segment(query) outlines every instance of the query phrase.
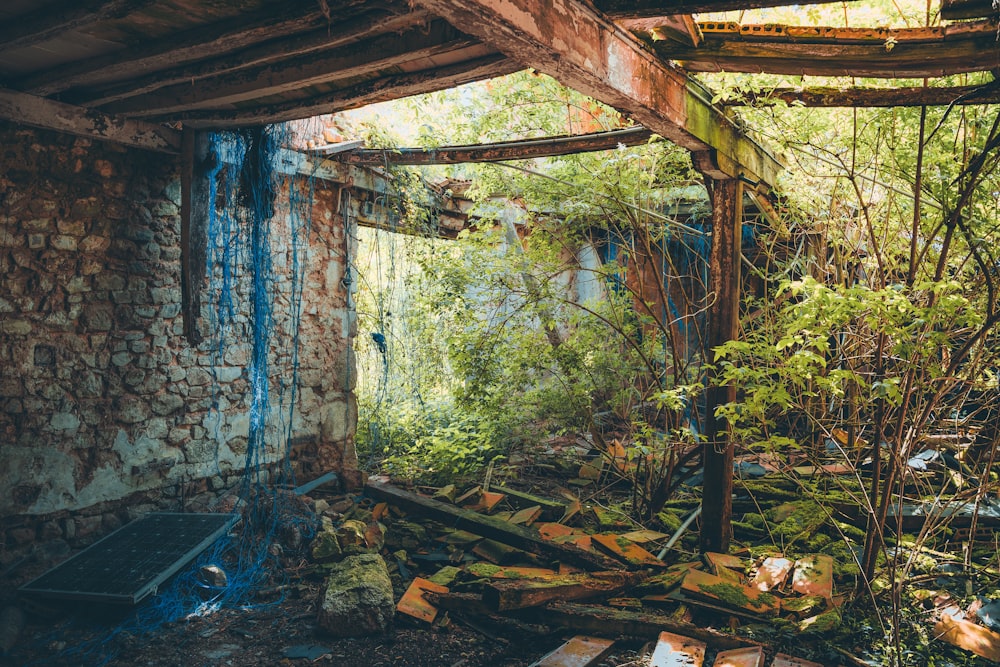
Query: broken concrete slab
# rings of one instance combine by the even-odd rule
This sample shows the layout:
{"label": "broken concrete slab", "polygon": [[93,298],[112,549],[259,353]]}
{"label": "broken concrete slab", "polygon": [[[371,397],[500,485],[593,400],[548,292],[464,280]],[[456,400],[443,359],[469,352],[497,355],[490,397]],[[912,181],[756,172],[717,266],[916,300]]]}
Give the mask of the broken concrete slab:
{"label": "broken concrete slab", "polygon": [[615,641],[607,639],[582,636],[572,638],[534,663],[529,667],[590,667],[599,663],[612,650]]}
{"label": "broken concrete slab", "polygon": [[765,558],[754,577],[751,585],[761,591],[769,591],[776,588],[781,588],[787,580],[789,573],[792,571],[794,564],[790,559],[782,557],[773,556]]}
{"label": "broken concrete slab", "polygon": [[661,632],[659,637],[650,662],[650,667],[702,667],[707,647],[705,643],[688,637],[668,632]]}
{"label": "broken concrete slab", "polygon": [[763,667],[764,661],[764,653],[762,647],[749,647],[747,648],[735,649],[724,651],[718,653],[712,667]]}
{"label": "broken concrete slab", "polygon": [[833,576],[834,570],[832,557],[824,554],[816,554],[804,557],[796,561],[792,582],[792,589],[803,595],[813,595],[831,599],[833,594]]}
{"label": "broken concrete slab", "polygon": [[377,553],[363,553],[347,557],[332,568],[321,598],[317,621],[320,629],[333,636],[348,637],[382,633],[392,625],[395,609],[392,585],[385,562]]}
{"label": "broken concrete slab", "polygon": [[943,614],[934,627],[935,636],[940,639],[996,663],[1000,663],[1000,634],[961,618],[955,618],[947,614]]}

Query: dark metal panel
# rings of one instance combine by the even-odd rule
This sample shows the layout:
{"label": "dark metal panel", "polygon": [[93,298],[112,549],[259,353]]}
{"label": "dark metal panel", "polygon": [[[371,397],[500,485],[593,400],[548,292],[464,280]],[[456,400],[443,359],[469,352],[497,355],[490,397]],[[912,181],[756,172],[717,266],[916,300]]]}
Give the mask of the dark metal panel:
{"label": "dark metal panel", "polygon": [[19,589],[20,593],[55,598],[85,600],[134,605],[155,592],[159,586],[191,561],[231,527],[237,517],[230,514],[151,513],[124,526]]}

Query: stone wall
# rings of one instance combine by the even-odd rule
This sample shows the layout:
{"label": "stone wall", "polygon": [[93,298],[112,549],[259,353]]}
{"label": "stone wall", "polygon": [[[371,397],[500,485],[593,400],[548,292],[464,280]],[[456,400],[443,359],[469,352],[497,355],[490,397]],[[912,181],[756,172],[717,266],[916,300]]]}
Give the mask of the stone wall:
{"label": "stone wall", "polygon": [[[182,333],[179,234],[180,183],[178,159],[0,123],[0,522],[1,554],[9,554],[38,539],[85,541],[133,516],[155,508],[177,511],[206,507],[213,496],[236,484],[243,468],[250,422],[246,366],[251,348],[243,299],[247,275],[238,275],[237,315],[222,348],[213,334],[215,293],[209,286],[198,326],[207,334],[203,343],[193,348]],[[356,417],[353,389],[355,376],[351,338],[356,327],[343,280],[343,259],[351,249],[335,206],[340,192],[326,183],[313,183],[309,242],[299,244],[298,257],[305,264],[295,408],[292,412],[292,313],[298,304],[291,290],[287,200],[275,220],[274,336],[270,370],[273,413],[266,439],[268,460],[280,459],[289,440],[300,481],[333,468],[356,480],[353,440]]]}

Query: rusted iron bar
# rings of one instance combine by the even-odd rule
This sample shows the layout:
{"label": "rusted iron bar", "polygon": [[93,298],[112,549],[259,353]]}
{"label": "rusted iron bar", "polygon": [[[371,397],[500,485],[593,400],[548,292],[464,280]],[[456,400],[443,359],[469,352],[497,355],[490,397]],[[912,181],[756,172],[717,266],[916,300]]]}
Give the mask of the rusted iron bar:
{"label": "rusted iron bar", "polygon": [[680,61],[687,71],[710,72],[720,71],[803,75],[890,78],[938,77],[959,73],[990,70],[1000,66],[1000,51],[996,47],[997,21],[989,20],[939,27],[904,29],[864,29],[761,25],[742,26],[725,22],[700,24],[704,39],[696,49],[672,40],[653,41],[653,47],[662,57]]}
{"label": "rusted iron bar", "polygon": [[[821,4],[829,0],[801,0],[797,2],[792,0],[598,0],[594,3],[602,12],[615,19],[627,19],[677,15],[681,14],[704,13],[797,5]],[[980,0],[987,3],[991,0]]]}
{"label": "rusted iron bar", "polygon": [[780,101],[790,105],[798,105],[808,107],[906,107],[991,104],[1000,103],[1000,83],[992,82],[980,85],[937,87],[875,88],[869,87],[819,87],[797,88],[781,87],[758,93],[748,93],[742,97],[720,102],[723,106],[770,105]]}
{"label": "rusted iron bar", "polygon": [[346,153],[339,159],[345,163],[357,165],[424,165],[491,162],[557,156],[613,149],[619,146],[632,146],[646,143],[655,134],[643,127],[637,126],[628,128],[588,134],[556,136],[537,139],[481,144],[446,146],[436,148],[364,149]]}

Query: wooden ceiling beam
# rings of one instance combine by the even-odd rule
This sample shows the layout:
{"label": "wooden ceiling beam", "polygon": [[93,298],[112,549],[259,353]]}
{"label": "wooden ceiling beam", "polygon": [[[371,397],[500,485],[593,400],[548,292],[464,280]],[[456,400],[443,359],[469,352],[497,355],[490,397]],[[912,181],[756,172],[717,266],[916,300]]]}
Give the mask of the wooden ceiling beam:
{"label": "wooden ceiling beam", "polygon": [[224,58],[216,58],[162,71],[84,95],[69,96],[69,101],[86,106],[102,106],[179,84],[186,84],[189,88],[193,82],[286,59],[313,54],[319,51],[357,43],[387,33],[397,32],[423,24],[427,14],[408,14],[396,16],[387,16],[381,12],[373,15],[367,14],[307,33],[250,47]]}
{"label": "wooden ceiling beam", "polygon": [[161,120],[183,121],[190,126],[225,128],[289,121],[364,106],[370,104],[441,90],[476,81],[506,75],[523,68],[522,66],[497,53],[456,64],[412,73],[382,77],[348,88],[300,100],[233,110],[207,110],[183,112],[166,117]]}
{"label": "wooden ceiling beam", "polygon": [[47,4],[28,14],[8,19],[0,30],[0,52],[13,50],[38,44],[55,38],[71,30],[83,28],[100,21],[125,15],[152,3],[154,0],[60,0],[59,2]]}
{"label": "wooden ceiling beam", "polygon": [[[697,13],[705,13],[796,5],[825,4],[831,0],[657,0],[595,0],[596,7],[612,19],[634,19]],[[845,0],[851,2],[857,0]]]}
{"label": "wooden ceiling beam", "polygon": [[530,0],[414,0],[417,4],[477,36],[514,60],[545,73],[566,85],[618,109],[651,130],[681,146],[711,159],[700,161],[712,177],[733,178],[745,173],[771,185],[781,166],[769,153],[746,136],[743,130],[710,103],[711,94],[676,67],[658,58],[627,30],[611,22],[583,0],[551,0],[541,3]]}
{"label": "wooden ceiling beam", "polygon": [[[225,54],[241,51],[241,63],[251,65],[307,49],[311,43],[318,48],[337,45],[337,40],[361,39],[384,26],[388,29],[398,29],[405,24],[398,17],[409,13],[407,7],[391,1],[354,10],[346,9],[339,12],[336,24],[328,25],[312,0],[291,0],[279,14],[272,9],[256,11],[226,24],[225,28],[212,24],[185,31],[169,38],[135,45],[113,53],[92,58],[23,77],[10,83],[14,87],[38,95],[52,95],[74,88],[92,88],[127,79],[137,79],[141,82],[133,87],[167,85],[174,82],[147,75],[161,70],[188,73],[182,65],[205,59],[215,60]],[[312,30],[307,39],[291,40],[285,39]],[[425,19],[426,15],[411,15],[410,21],[417,23]]]}
{"label": "wooden ceiling beam", "polygon": [[997,25],[994,20],[932,28],[904,29],[860,29],[781,26],[739,26],[735,24],[701,23],[703,41],[696,49],[666,40],[653,42],[653,47],[661,56],[678,61],[689,71],[706,72],[720,71],[798,75],[888,78],[931,78],[961,73],[990,70],[1000,66],[1000,43],[996,41]]}
{"label": "wooden ceiling beam", "polygon": [[382,165],[386,164],[409,165],[424,165],[492,162],[557,156],[614,149],[620,146],[633,146],[646,143],[653,135],[652,131],[640,126],[582,135],[570,135],[485,144],[440,147],[431,149],[407,148],[383,150],[375,149],[362,149],[344,153],[336,159],[348,164],[361,165]]}
{"label": "wooden ceiling beam", "polygon": [[994,4],[992,0],[942,0],[940,15],[942,19],[950,20],[963,19],[994,17],[1000,12]]}
{"label": "wooden ceiling beam", "polygon": [[117,117],[12,90],[0,88],[0,118],[28,126],[57,131],[100,141],[107,141],[135,148],[173,154],[179,154],[181,146],[181,134],[176,130],[147,122]]}
{"label": "wooden ceiling beam", "polygon": [[903,107],[1000,104],[1000,82],[993,82],[988,84],[946,87],[913,87],[891,88],[851,87],[813,87],[797,88],[781,87],[755,94],[751,93],[736,99],[720,102],[725,106],[768,105],[780,100],[786,104],[810,107]]}
{"label": "wooden ceiling beam", "polygon": [[[404,66],[411,62],[465,49],[480,44],[477,40],[461,32],[441,19],[427,26],[415,27],[401,34],[390,34],[336,49],[260,66],[242,69],[225,75],[164,87],[146,95],[131,98],[102,107],[106,111],[133,117],[160,116],[200,108],[219,108],[241,102],[294,91],[310,86],[370,76]],[[492,50],[482,46],[483,52],[471,56],[486,55]]]}

